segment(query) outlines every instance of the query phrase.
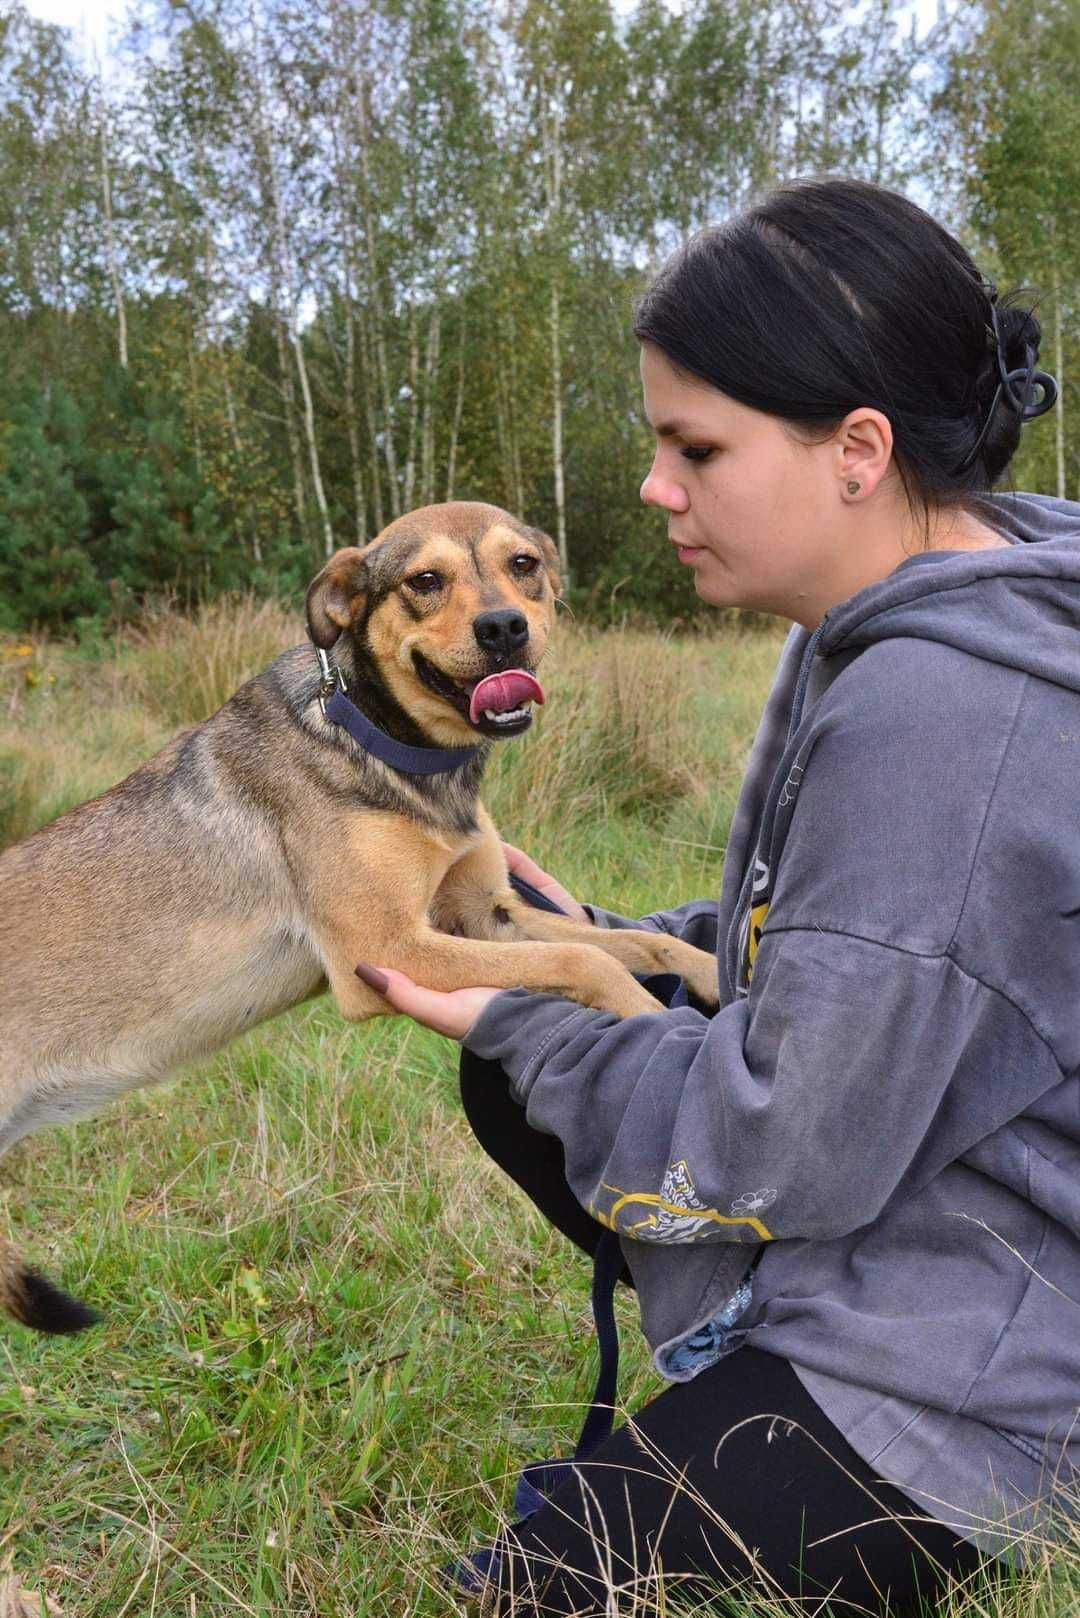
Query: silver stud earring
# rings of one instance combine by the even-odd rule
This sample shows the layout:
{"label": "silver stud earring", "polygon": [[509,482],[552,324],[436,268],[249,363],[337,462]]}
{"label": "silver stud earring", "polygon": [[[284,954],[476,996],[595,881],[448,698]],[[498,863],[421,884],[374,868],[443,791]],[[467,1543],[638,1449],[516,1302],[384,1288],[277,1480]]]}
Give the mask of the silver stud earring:
{"label": "silver stud earring", "polygon": [[859,482],[854,480],[849,480],[846,485],[846,488],[849,495],[856,495],[860,490],[861,486]]}

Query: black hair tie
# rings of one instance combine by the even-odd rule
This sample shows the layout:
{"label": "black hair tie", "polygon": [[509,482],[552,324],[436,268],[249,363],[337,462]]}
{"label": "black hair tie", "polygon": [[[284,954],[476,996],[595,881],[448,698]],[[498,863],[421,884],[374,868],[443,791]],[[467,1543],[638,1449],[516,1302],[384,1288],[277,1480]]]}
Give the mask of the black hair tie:
{"label": "black hair tie", "polygon": [[[1051,409],[1058,399],[1059,390],[1056,380],[1048,373],[1034,368],[1035,350],[1028,344],[1024,346],[1030,358],[1026,366],[1008,370],[1006,366],[996,306],[991,304],[992,329],[987,329],[997,361],[999,381],[981,429],[973,446],[954,470],[952,476],[959,476],[973,464],[985,442],[999,402],[1003,394],[1012,410],[1021,416],[1022,421],[1034,420]],[[1037,398],[1035,390],[1041,390]]]}

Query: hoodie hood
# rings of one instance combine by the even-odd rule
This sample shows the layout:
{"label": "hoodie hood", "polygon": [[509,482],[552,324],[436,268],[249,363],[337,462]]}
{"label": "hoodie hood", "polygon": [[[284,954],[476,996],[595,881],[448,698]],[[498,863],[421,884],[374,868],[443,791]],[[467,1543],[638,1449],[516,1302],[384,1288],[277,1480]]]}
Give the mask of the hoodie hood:
{"label": "hoodie hood", "polygon": [[1074,691],[1080,691],[1080,504],[1047,496],[1020,493],[988,496],[987,519],[1011,544],[980,551],[929,551],[910,556],[886,577],[829,609],[811,640],[814,653],[827,657],[891,638],[916,638],[944,643],[988,661],[1016,668]]}

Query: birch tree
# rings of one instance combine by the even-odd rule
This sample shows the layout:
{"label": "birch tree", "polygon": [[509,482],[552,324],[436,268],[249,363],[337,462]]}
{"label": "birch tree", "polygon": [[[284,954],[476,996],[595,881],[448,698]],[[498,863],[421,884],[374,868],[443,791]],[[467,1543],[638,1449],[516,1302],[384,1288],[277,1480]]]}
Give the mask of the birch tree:
{"label": "birch tree", "polygon": [[1070,467],[1080,468],[1073,414],[1075,388],[1070,377],[1080,345],[1080,316],[1075,289],[1080,281],[1080,12],[1070,0],[1044,0],[1022,5],[1016,0],[988,0],[971,32],[952,52],[949,77],[938,103],[957,135],[973,224],[984,240],[988,264],[1002,282],[1029,288],[1050,346],[1050,361],[1061,390],[1053,421],[1024,434],[1018,464],[1037,487],[1040,466],[1052,446],[1052,489],[1063,498],[1068,491]]}

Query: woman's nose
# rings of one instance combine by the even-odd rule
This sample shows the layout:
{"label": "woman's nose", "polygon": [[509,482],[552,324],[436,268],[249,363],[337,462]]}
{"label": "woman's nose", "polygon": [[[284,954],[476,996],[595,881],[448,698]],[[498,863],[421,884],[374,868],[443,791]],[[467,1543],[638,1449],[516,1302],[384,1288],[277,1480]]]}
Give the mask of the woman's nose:
{"label": "woman's nose", "polygon": [[675,513],[683,513],[688,509],[689,501],[685,490],[681,484],[663,474],[655,460],[640,488],[640,498],[646,505],[653,505]]}

